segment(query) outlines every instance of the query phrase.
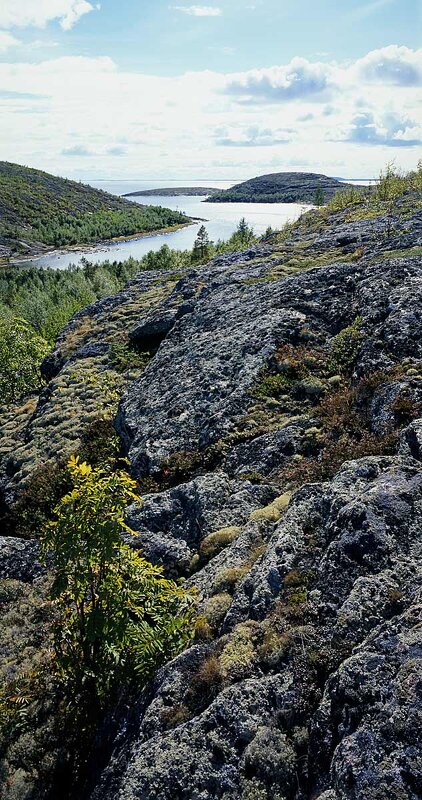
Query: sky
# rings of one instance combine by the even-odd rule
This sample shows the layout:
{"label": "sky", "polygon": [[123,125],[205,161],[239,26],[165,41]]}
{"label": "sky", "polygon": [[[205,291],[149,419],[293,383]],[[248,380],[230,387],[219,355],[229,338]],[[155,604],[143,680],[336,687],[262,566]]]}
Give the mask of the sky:
{"label": "sky", "polygon": [[205,4],[180,0],[0,0],[0,158],[77,179],[240,180],[268,172],[309,171],[347,178],[373,178],[389,162],[410,170],[422,156],[422,0],[205,0]]}

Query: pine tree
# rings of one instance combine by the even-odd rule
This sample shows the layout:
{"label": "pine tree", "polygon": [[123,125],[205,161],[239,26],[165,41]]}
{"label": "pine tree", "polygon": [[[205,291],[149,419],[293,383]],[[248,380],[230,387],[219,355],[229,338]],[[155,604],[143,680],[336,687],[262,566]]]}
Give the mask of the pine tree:
{"label": "pine tree", "polygon": [[206,260],[210,256],[211,248],[211,244],[208,233],[204,225],[202,225],[198,231],[197,237],[194,244],[192,255],[192,261],[197,262],[201,262]]}
{"label": "pine tree", "polygon": [[314,197],[314,203],[316,206],[320,206],[324,204],[324,193],[322,188],[318,187],[315,192]]}

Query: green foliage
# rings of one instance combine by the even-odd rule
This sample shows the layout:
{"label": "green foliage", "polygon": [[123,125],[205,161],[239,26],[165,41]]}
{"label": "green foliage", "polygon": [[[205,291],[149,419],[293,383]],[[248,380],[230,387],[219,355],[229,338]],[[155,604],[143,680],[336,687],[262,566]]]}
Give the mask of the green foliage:
{"label": "green foliage", "polygon": [[187,222],[187,217],[179,212],[155,206],[141,206],[86,185],[53,176],[41,171],[5,162],[0,162],[0,235],[18,246],[19,239],[36,241],[53,246],[62,246],[86,243],[117,237],[129,236],[137,233],[153,231]]}
{"label": "green foliage", "polygon": [[420,192],[422,188],[422,161],[419,161],[416,169],[407,173],[402,172],[395,167],[393,162],[389,162],[380,173],[379,178],[375,185],[369,188],[359,187],[351,187],[338,191],[328,203],[328,209],[333,211],[340,210],[353,205],[365,204],[365,216],[371,217],[377,209],[380,214],[385,208],[384,204],[393,202],[404,195],[413,192]]}
{"label": "green foliage", "polygon": [[323,188],[319,187],[315,190],[314,199],[314,204],[317,206],[322,206],[324,203],[324,193]]}
{"label": "green foliage", "polygon": [[362,317],[357,317],[351,325],[345,328],[333,338],[331,345],[330,363],[334,371],[338,371],[342,374],[350,375],[353,370],[360,347],[362,343],[363,336],[361,328],[362,326]]}
{"label": "green foliage", "polygon": [[130,346],[126,341],[115,341],[110,347],[110,361],[113,368],[119,372],[124,372],[133,369],[142,369],[147,365],[151,357],[150,353],[144,352],[138,352],[135,348]]}
{"label": "green foliage", "polygon": [[422,161],[419,161],[417,169],[408,173],[403,173],[395,167],[394,162],[389,162],[384,169],[380,173],[379,179],[372,192],[372,197],[375,201],[386,202],[395,200],[404,194],[411,191],[421,191],[422,187]]}
{"label": "green foliage", "polygon": [[37,536],[51,517],[52,510],[62,497],[71,487],[70,477],[66,464],[58,462],[50,462],[46,464],[41,464],[34,470],[29,483],[25,486],[13,508],[13,520],[16,534],[23,537]]}
{"label": "green foliage", "polygon": [[135,493],[136,485],[124,472],[112,472],[99,468],[94,469],[72,456],[68,466],[74,488],[63,497],[55,511],[55,519],[47,525],[41,540],[45,558],[53,561],[55,576],[52,592],[60,619],[55,632],[55,649],[60,673],[62,677],[79,687],[83,686],[99,699],[104,698],[116,682],[135,674],[145,679],[159,665],[179,652],[193,635],[195,600],[193,593],[164,578],[161,569],[150,564],[135,550],[123,543],[121,536],[128,529],[123,520],[124,509],[129,503],[140,500]]}
{"label": "green foliage", "polygon": [[292,381],[288,376],[281,374],[272,375],[270,374],[264,377],[254,390],[255,395],[260,398],[272,398],[276,399],[283,395],[290,389]]}
{"label": "green foliage", "polygon": [[80,268],[71,267],[65,270],[44,269],[33,266],[21,268],[11,267],[3,267],[0,274],[0,319],[7,319],[13,316],[23,317],[35,331],[52,345],[60,331],[72,315],[98,298],[117,292],[131,278],[140,270],[152,268],[142,260],[129,259],[125,262],[106,262],[99,266],[85,260]]}
{"label": "green foliage", "polygon": [[247,223],[245,218],[243,217],[240,221],[236,232],[239,242],[242,246],[246,246],[250,244],[254,239],[254,235],[253,230]]}
{"label": "green foliage", "polygon": [[192,262],[194,263],[203,262],[209,259],[211,252],[212,244],[210,241],[208,233],[204,225],[201,225],[198,232],[194,245],[192,252]]}
{"label": "green foliage", "polygon": [[40,369],[41,362],[49,350],[47,342],[33,331],[26,321],[17,317],[6,319],[0,319],[0,404],[6,404],[17,400],[27,394],[40,388],[42,384]]}
{"label": "green foliage", "polygon": [[327,206],[330,211],[334,211],[341,210],[349,206],[362,203],[364,202],[367,195],[363,190],[352,185],[345,188],[342,188],[328,201]]}

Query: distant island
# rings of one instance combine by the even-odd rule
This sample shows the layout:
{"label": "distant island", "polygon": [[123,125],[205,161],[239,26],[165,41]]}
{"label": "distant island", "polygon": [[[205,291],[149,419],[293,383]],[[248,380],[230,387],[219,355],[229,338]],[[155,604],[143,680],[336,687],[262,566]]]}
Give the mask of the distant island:
{"label": "distant island", "polygon": [[163,196],[167,197],[188,196],[205,196],[214,195],[220,192],[220,190],[216,188],[192,187],[172,187],[174,188],[151,189],[127,193],[122,196],[125,197],[134,197]]}
{"label": "distant island", "polygon": [[166,231],[190,223],[190,219],[180,212],[160,207],[136,204],[85,184],[55,176],[39,170],[0,160],[0,260],[6,260],[13,256],[33,256],[54,248],[98,243],[116,238],[127,238],[152,232]]}
{"label": "distant island", "polygon": [[322,174],[291,172],[280,172],[256,177],[214,194],[210,202],[214,202],[287,203],[305,203],[321,205],[331,199],[337,192],[348,188],[352,185]]}

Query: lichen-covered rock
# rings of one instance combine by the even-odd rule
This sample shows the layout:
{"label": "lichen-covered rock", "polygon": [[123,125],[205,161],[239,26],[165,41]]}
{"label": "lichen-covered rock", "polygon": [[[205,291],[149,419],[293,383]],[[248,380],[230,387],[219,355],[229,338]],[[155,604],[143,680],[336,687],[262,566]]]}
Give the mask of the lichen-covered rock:
{"label": "lichen-covered rock", "polygon": [[422,795],[422,744],[418,734],[422,724],[422,657],[421,604],[414,604],[406,613],[376,629],[328,681],[322,702],[313,720],[311,735],[311,753],[313,769],[318,770],[321,760],[327,763],[331,756],[330,781],[335,789],[333,798],[352,798],[358,800],[389,798],[415,800]]}
{"label": "lichen-covered rock", "polygon": [[45,570],[40,561],[40,549],[39,542],[35,540],[26,540],[10,537],[0,536],[0,579],[12,579],[26,582],[30,582],[41,575]]}
{"label": "lichen-covered rock", "polygon": [[182,574],[186,572],[193,557],[198,551],[201,541],[210,533],[232,525],[243,525],[253,510],[273,500],[277,490],[267,485],[262,486],[254,485],[247,481],[230,480],[225,473],[209,474],[161,493],[145,496],[140,506],[133,505],[127,511],[126,520],[131,529],[138,533],[134,539],[130,534],[124,538],[133,546],[142,548],[146,557],[154,563],[163,564],[169,569]]}
{"label": "lichen-covered rock", "polygon": [[[381,798],[391,785],[392,797],[418,797],[421,751],[414,738],[422,708],[418,690],[421,674],[420,606],[416,605],[422,591],[421,557],[422,475],[420,464],[412,459],[374,457],[345,464],[331,483],[304,487],[293,497],[281,520],[273,524],[263,552],[235,588],[220,631],[223,637],[201,651],[197,647],[164,668],[153,689],[151,698],[138,707],[129,744],[115,753],[91,798],[105,800],[170,800],[174,797],[241,800],[248,780],[267,797],[306,798],[331,788],[330,800]],[[320,704],[318,676],[330,671],[329,662],[334,666]],[[201,570],[195,576],[203,595],[213,592],[212,580],[201,580]],[[163,719],[173,719],[173,729],[163,728]],[[175,715],[164,713],[167,698]],[[106,788],[113,776],[113,794]],[[238,537],[230,547],[240,546]],[[202,569],[210,576],[208,564]]]}

